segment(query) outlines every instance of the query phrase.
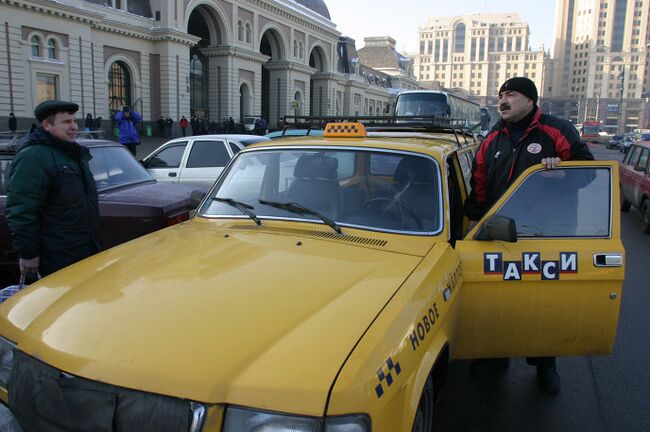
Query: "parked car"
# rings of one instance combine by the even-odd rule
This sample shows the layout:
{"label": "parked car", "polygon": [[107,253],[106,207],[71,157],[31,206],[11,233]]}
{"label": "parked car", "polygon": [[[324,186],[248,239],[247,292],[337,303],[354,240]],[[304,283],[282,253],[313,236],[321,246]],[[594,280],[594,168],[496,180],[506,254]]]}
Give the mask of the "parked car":
{"label": "parked car", "polygon": [[623,142],[624,138],[622,135],[613,135],[609,140],[607,143],[606,148],[609,149],[620,149],[620,147]]}
{"label": "parked car", "polygon": [[[196,197],[191,197],[195,189],[189,186],[164,184],[155,181],[123,145],[110,141],[95,139],[89,140],[79,139],[79,144],[86,146],[92,155],[89,165],[94,177],[98,191],[102,235],[105,247],[109,248],[176,223],[189,219],[189,214],[198,204]],[[14,275],[17,271],[17,257],[13,248],[9,228],[4,217],[9,170],[17,148],[16,144],[0,146],[0,271],[4,275]]]}
{"label": "parked car", "polygon": [[625,270],[620,230],[618,175],[614,161],[563,161],[550,174],[541,163],[523,172],[471,232],[461,209],[468,195],[471,162],[479,144],[461,129],[376,129],[367,133],[359,123],[329,125],[324,137],[307,137],[257,144],[238,153],[206,197],[192,220],[99,254],[45,278],[7,300],[0,309],[0,398],[20,420],[24,430],[91,430],[119,430],[123,420],[152,430],[241,432],[302,430],[307,431],[408,432],[435,430],[435,402],[452,359],[599,354],[610,353],[615,338]]}
{"label": "parked car", "polygon": [[635,206],[639,211],[641,216],[641,225],[644,232],[650,235],[650,165],[648,162],[650,158],[650,141],[638,141],[632,144],[628,150],[620,165],[621,211],[628,211],[631,206]]}
{"label": "parked car", "polygon": [[625,135],[618,149],[622,152],[627,152],[630,146],[634,143],[634,138],[632,137],[633,136]]}
{"label": "parked car", "polygon": [[253,116],[244,116],[241,121],[243,125],[246,132],[253,132],[255,128],[255,120],[259,117]]}
{"label": "parked car", "polygon": [[321,129],[288,129],[284,130],[275,131],[268,133],[265,136],[271,139],[275,139],[287,137],[304,136],[321,136],[325,132]]}
{"label": "parked car", "polygon": [[185,184],[206,191],[210,188],[233,156],[248,145],[269,140],[269,138],[255,135],[201,135],[174,139],[165,143],[142,160],[142,164],[157,181],[165,183],[176,183]]}

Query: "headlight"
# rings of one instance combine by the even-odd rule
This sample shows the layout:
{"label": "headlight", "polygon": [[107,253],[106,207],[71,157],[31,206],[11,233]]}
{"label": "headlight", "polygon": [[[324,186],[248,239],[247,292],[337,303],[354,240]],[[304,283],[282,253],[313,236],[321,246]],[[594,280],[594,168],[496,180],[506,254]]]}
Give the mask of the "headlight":
{"label": "headlight", "polygon": [[13,351],[16,345],[1,337],[0,338],[0,386],[7,389],[8,383],[10,376],[13,363]]}
{"label": "headlight", "polygon": [[369,417],[363,415],[355,415],[335,417],[324,419],[320,418],[295,416],[262,412],[238,408],[229,407],[226,412],[223,432],[321,432],[323,423],[325,424],[325,432],[371,432]]}

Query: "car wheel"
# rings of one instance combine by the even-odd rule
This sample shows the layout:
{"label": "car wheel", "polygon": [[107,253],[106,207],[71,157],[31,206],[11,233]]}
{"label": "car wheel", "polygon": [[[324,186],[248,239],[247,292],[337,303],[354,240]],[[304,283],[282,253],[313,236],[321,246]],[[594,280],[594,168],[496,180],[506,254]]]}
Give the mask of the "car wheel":
{"label": "car wheel", "polygon": [[412,428],[412,432],[432,432],[433,428],[435,393],[435,388],[432,375],[430,374],[425,384],[421,395]]}
{"label": "car wheel", "polygon": [[650,207],[649,200],[646,199],[642,204],[640,214],[641,212],[641,223],[644,233],[649,234],[650,234]]}

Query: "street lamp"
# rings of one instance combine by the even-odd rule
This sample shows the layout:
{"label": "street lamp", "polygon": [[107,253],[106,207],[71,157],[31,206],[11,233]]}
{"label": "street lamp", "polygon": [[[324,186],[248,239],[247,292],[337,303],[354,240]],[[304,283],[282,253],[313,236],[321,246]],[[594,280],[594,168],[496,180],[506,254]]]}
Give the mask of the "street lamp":
{"label": "street lamp", "polygon": [[619,123],[618,134],[621,135],[623,134],[625,129],[623,123],[623,103],[624,89],[625,89],[624,85],[625,73],[624,68],[620,73],[618,78],[620,82],[620,89],[619,112]]}

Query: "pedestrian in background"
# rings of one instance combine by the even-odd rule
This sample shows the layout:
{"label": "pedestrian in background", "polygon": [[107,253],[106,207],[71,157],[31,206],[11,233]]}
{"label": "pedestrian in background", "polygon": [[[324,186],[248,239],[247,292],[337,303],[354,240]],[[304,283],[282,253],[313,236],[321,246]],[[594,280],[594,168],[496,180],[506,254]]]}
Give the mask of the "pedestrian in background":
{"label": "pedestrian in background", "polygon": [[40,124],[19,149],[10,168],[5,217],[12,234],[13,245],[19,257],[19,266],[22,274],[45,276],[100,251],[101,245],[98,200],[95,182],[88,165],[91,156],[88,149],[75,143],[78,128],[75,114],[78,110],[78,104],[57,100],[49,100],[38,105],[33,113]]}
{"label": "pedestrian in background", "polygon": [[[587,146],[581,140],[574,126],[568,121],[542,113],[537,105],[538,97],[537,89],[533,81],[524,77],[515,77],[506,81],[499,90],[499,108],[502,119],[493,128],[481,144],[473,162],[471,182],[472,189],[465,205],[465,213],[470,221],[470,229],[477,223],[523,171],[532,166],[541,163],[551,170],[562,160],[593,160],[593,156]],[[555,357],[527,358],[528,364],[536,366],[539,389],[549,393],[557,393],[560,389],[560,378],[557,372]],[[472,366],[473,370],[487,369],[501,366],[507,367],[509,359],[476,359]]]}
{"label": "pedestrian in background", "polygon": [[118,136],[119,142],[127,147],[132,154],[136,157],[136,146],[140,144],[141,140],[137,131],[135,125],[141,121],[141,117],[139,113],[131,110],[129,106],[124,106],[122,110],[116,113],[115,120],[117,122],[119,131]]}
{"label": "pedestrian in background", "polygon": [[94,127],[94,121],[92,115],[89,113],[86,114],[84,126],[86,131],[92,131]]}
{"label": "pedestrian in background", "polygon": [[172,138],[173,136],[173,132],[172,134],[174,121],[171,117],[167,117],[165,121],[165,125],[167,132],[167,136],[168,138]]}
{"label": "pedestrian in background", "polygon": [[181,121],[180,119],[179,124],[182,130],[182,136],[185,137],[186,135],[186,129],[189,123],[185,116],[182,116]]}
{"label": "pedestrian in background", "polygon": [[158,129],[160,138],[161,137],[166,137],[165,128],[166,126],[164,117],[161,115],[157,121]]}
{"label": "pedestrian in background", "polygon": [[10,132],[11,130],[12,135],[15,135],[17,128],[17,119],[12,111],[9,115],[8,124]]}

